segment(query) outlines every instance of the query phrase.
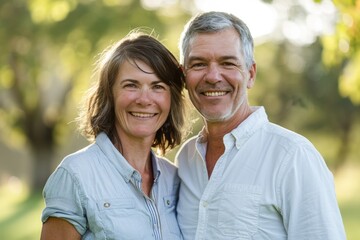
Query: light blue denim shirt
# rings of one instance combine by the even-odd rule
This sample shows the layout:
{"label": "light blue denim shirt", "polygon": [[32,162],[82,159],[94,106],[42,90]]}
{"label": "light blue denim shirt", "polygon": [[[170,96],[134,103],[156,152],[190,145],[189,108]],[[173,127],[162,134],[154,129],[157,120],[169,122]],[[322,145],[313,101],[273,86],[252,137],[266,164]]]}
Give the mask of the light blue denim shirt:
{"label": "light blue denim shirt", "polygon": [[85,239],[175,239],[181,239],[181,234],[177,222],[175,209],[178,196],[179,180],[176,167],[170,162],[165,159],[159,158],[152,153],[152,159],[155,179],[150,197],[145,196],[141,190],[141,176],[123,157],[113,145],[106,134],[102,133],[97,136],[95,143],[81,150],[66,157],[49,178],[44,188],[44,195],[46,206],[42,214],[42,222],[46,221],[48,217],[60,217],[70,222]]}
{"label": "light blue denim shirt", "polygon": [[207,137],[203,134],[188,140],[180,150],[177,159],[179,175],[181,182],[177,209],[179,223],[184,239],[189,240],[247,239],[260,240],[268,239],[281,240],[342,240],[346,239],[344,228],[336,198],[333,177],[320,154],[308,140],[297,134],[269,122],[263,107],[259,107],[244,121],[236,128],[224,136],[225,152],[218,160],[209,180],[205,160]]}

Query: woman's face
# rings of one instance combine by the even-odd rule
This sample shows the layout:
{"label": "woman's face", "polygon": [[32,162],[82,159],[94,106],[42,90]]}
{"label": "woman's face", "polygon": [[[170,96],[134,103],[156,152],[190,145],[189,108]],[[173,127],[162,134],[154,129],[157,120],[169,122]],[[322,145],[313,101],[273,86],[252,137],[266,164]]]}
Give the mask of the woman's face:
{"label": "woman's face", "polygon": [[119,67],[119,72],[112,89],[114,98],[115,118],[115,125],[118,133],[121,139],[124,137],[134,139],[141,139],[148,138],[152,142],[157,131],[165,122],[170,112],[171,98],[170,87],[158,78],[152,69],[142,61],[126,61]]}

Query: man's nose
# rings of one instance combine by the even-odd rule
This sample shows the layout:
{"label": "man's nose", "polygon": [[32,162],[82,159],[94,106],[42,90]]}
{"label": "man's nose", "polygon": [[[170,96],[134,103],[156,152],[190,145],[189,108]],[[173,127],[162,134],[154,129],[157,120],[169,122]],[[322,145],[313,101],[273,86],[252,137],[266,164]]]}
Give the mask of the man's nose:
{"label": "man's nose", "polygon": [[206,81],[210,83],[215,83],[221,80],[222,79],[220,66],[218,64],[214,64],[214,63],[208,66],[206,70],[205,77]]}

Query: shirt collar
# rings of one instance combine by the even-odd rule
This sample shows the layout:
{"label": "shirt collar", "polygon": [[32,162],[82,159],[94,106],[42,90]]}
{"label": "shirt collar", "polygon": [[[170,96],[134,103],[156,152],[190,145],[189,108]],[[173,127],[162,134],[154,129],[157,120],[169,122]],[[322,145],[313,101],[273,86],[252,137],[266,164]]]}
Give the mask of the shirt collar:
{"label": "shirt collar", "polygon": [[161,170],[158,157],[155,155],[153,151],[151,151],[151,156],[153,168],[154,178],[154,182],[157,182],[159,177],[161,173]]}
{"label": "shirt collar", "polygon": [[[265,122],[268,122],[268,118],[267,115],[263,106],[255,106],[251,107],[252,112],[245,120],[229,133],[224,136],[224,142],[228,142],[232,140],[235,141],[236,147],[238,148],[251,136],[260,128],[262,127]],[[201,144],[201,143],[205,143],[207,140],[207,135],[205,131],[205,127],[203,127],[203,128],[199,133],[197,138],[197,142]]]}
{"label": "shirt collar", "polygon": [[254,106],[256,107],[252,107],[251,106],[252,112],[239,126],[234,129],[228,134],[224,136],[227,137],[227,135],[232,136],[235,140],[236,147],[239,149],[242,144],[253,135],[256,131],[262,127],[264,123],[268,122],[268,118],[264,108],[263,106]]}
{"label": "shirt collar", "polygon": [[[116,148],[108,137],[103,131],[96,138],[96,143],[104,154],[109,162],[111,162],[115,169],[122,175],[126,182],[129,182],[132,177],[136,177],[140,178],[137,173],[137,172],[128,162]],[[151,149],[151,157],[155,182],[159,177],[161,172],[159,162],[159,160]]]}

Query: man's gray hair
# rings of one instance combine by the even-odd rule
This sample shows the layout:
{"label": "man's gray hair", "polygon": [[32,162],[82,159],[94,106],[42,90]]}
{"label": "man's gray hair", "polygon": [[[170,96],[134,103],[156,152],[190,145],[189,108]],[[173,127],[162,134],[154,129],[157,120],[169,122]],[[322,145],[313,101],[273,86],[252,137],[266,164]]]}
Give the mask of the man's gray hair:
{"label": "man's gray hair", "polygon": [[243,50],[242,54],[245,59],[246,67],[249,69],[255,61],[254,56],[254,45],[252,36],[249,29],[245,23],[240,19],[232,14],[221,12],[211,11],[209,12],[201,13],[192,18],[185,26],[180,38],[179,46],[180,54],[180,63],[184,65],[188,54],[190,41],[194,37],[199,33],[206,33],[217,32],[226,29],[232,28],[238,32],[240,39],[240,43]]}

